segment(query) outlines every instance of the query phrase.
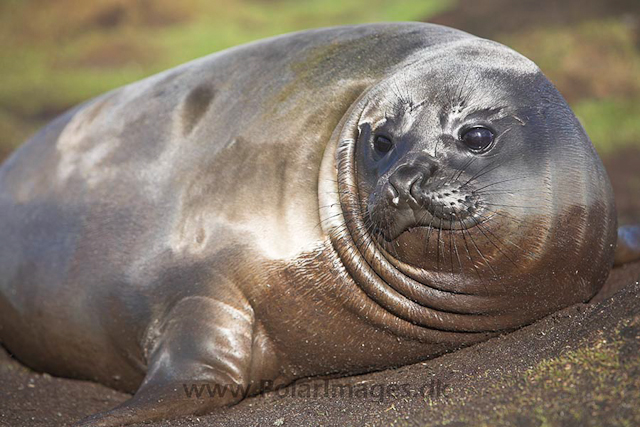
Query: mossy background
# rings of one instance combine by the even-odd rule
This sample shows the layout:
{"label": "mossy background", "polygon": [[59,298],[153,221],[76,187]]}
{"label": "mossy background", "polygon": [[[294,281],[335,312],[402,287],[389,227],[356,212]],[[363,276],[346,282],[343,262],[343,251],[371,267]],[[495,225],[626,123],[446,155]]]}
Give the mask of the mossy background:
{"label": "mossy background", "polygon": [[[640,146],[640,47],[639,29],[640,1],[527,1],[482,0],[473,2],[461,0],[112,0],[1,0],[0,5],[0,160],[48,121],[71,106],[111,89],[185,62],[231,46],[274,35],[315,27],[381,21],[413,20],[442,22],[505,43],[535,60],[571,103],[601,154],[605,154],[624,146]],[[511,15],[500,17],[493,10]]]}

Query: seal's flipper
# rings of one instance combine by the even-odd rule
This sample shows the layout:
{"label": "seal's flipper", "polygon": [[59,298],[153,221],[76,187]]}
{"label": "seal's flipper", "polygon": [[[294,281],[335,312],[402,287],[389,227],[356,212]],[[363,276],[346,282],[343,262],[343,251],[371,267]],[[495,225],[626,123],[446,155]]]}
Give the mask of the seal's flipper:
{"label": "seal's flipper", "polygon": [[633,261],[640,260],[640,225],[626,225],[624,226],[620,226],[618,230],[618,237],[616,250],[615,252],[614,265],[619,265]]}
{"label": "seal's flipper", "polygon": [[188,297],[177,304],[163,323],[157,339],[151,346],[148,372],[141,386],[132,398],[116,408],[80,421],[80,426],[115,426],[210,412],[217,408],[239,402],[248,394],[250,385],[251,352],[254,346],[254,332],[253,313],[249,306],[238,302],[231,304],[207,297]]}

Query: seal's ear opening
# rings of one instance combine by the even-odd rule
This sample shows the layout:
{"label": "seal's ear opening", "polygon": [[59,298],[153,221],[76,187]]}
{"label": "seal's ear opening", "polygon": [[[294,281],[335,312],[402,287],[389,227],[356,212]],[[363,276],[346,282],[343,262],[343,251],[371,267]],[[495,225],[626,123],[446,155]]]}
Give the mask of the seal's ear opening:
{"label": "seal's ear opening", "polygon": [[[373,161],[373,156],[372,149],[370,142],[372,139],[372,125],[368,122],[362,122],[357,125],[357,134],[355,148],[355,156],[366,163],[363,165],[356,161],[354,164],[355,171],[358,177],[359,196],[363,196],[362,189],[366,195],[370,194],[378,177],[373,173],[375,169],[372,164],[367,164]],[[361,197],[362,203],[366,203],[366,200]]]}
{"label": "seal's ear opening", "polygon": [[357,127],[358,131],[358,141],[366,141],[370,139],[371,135],[371,123],[367,122],[361,122],[363,123],[359,123]]}
{"label": "seal's ear opening", "polygon": [[356,151],[360,158],[366,158],[369,153],[369,146],[368,142],[372,139],[372,125],[368,122],[358,123],[357,130]]}

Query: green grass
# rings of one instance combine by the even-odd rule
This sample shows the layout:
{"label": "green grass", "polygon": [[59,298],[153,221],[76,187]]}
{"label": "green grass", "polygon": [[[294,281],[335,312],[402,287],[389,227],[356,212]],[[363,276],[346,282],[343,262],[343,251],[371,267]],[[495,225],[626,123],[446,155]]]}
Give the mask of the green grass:
{"label": "green grass", "polygon": [[120,0],[93,0],[89,3],[70,0],[45,1],[41,0],[3,0],[0,6],[0,156],[53,116],[78,103],[111,89],[199,57],[233,46],[266,37],[309,28],[380,21],[421,20],[455,5],[455,0],[309,0],[302,2],[294,0],[181,0],[155,0],[151,2]]}
{"label": "green grass", "polygon": [[[15,108],[22,112],[33,113],[42,103],[38,98],[43,97],[46,105],[55,102],[61,104],[75,103],[80,98],[100,93],[105,90],[204,55],[253,40],[307,28],[388,20],[415,20],[424,18],[450,5],[453,1],[431,0],[377,0],[366,2],[359,0],[314,0],[302,2],[290,0],[271,1],[261,0],[236,0],[232,1],[191,1],[190,17],[184,21],[169,25],[145,26],[135,19],[126,20],[115,28],[83,28],[90,25],[90,19],[77,17],[79,22],[71,22],[68,30],[55,26],[48,31],[54,34],[51,38],[32,33],[20,34],[21,25],[10,19],[12,15],[19,21],[27,20],[31,10],[27,1],[23,6],[14,1],[13,14],[3,13],[3,48],[0,54],[2,84],[0,88],[0,106]],[[121,48],[114,60],[115,65],[92,66],[91,58],[99,57],[101,52],[114,53],[113,45]],[[64,18],[64,12],[52,5],[43,7],[37,13],[51,15],[51,19]],[[97,1],[96,9],[103,5],[118,2]]]}
{"label": "green grass", "polygon": [[242,4],[242,8],[226,9],[222,12],[226,17],[210,17],[194,24],[173,27],[160,37],[170,53],[168,59],[174,63],[181,63],[188,59],[198,57],[227,47],[278,34],[318,27],[382,21],[420,20],[453,5],[453,1],[447,0],[416,1],[410,0],[397,1],[377,0],[366,2],[359,0],[314,0],[302,2],[291,0],[283,0],[274,2],[261,1],[255,2],[232,2]]}
{"label": "green grass", "polygon": [[607,99],[588,99],[576,102],[573,106],[574,111],[586,130],[596,148],[600,154],[608,154],[625,146],[634,145],[640,145],[640,98],[624,99],[611,98]]}

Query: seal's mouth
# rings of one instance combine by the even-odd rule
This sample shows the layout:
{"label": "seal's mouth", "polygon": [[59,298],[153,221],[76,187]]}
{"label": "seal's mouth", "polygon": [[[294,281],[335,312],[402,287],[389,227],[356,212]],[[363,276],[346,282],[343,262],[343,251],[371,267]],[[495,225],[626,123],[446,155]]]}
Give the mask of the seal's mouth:
{"label": "seal's mouth", "polygon": [[474,192],[465,188],[464,184],[457,182],[445,182],[438,180],[420,185],[417,180],[410,187],[410,191],[405,195],[400,194],[391,183],[385,184],[382,189],[371,194],[367,206],[367,210],[374,234],[383,236],[385,240],[390,241],[397,239],[403,233],[418,228],[430,228],[442,230],[459,231],[467,230],[481,223],[483,210],[480,199]]}

